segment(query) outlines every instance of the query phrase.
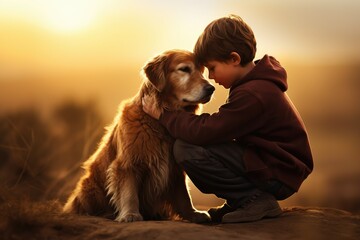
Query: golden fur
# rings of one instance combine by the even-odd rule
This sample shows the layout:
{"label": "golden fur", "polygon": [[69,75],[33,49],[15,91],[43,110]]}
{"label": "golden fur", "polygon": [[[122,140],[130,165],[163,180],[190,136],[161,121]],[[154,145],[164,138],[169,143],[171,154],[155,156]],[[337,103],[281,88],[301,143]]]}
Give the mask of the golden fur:
{"label": "golden fur", "polygon": [[202,70],[195,66],[192,53],[180,50],[174,50],[165,52],[148,62],[144,68],[146,77],[137,95],[121,104],[112,125],[108,128],[107,132],[97,150],[84,164],[85,172],[64,207],[65,212],[111,217],[120,222],[128,222],[152,219],[172,219],[178,216],[186,220],[194,222],[202,222],[210,220],[207,213],[197,211],[193,206],[186,185],[184,172],[173,159],[172,148],[174,140],[160,123],[143,112],[141,101],[142,97],[146,94],[156,99],[158,109],[196,111],[200,103],[209,101],[214,89],[202,76]]}

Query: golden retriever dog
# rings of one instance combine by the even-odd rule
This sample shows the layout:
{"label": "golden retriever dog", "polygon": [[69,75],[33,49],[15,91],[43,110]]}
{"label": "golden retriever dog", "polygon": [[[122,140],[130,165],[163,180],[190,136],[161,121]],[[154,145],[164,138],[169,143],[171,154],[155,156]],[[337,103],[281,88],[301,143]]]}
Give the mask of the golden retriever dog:
{"label": "golden retriever dog", "polygon": [[97,150],[84,164],[85,172],[64,207],[64,212],[111,217],[120,222],[128,222],[157,219],[182,219],[193,222],[205,222],[210,220],[208,213],[197,211],[193,206],[188,191],[183,170],[178,166],[173,158],[172,148],[174,140],[160,123],[145,113],[142,109],[142,98],[145,94],[156,99],[158,108],[172,110],[196,111],[200,104],[208,102],[211,98],[214,88],[208,81],[203,78],[202,70],[194,64],[194,57],[191,52],[180,50],[172,50],[163,53],[148,62],[144,68],[145,78],[139,91],[133,98],[123,101],[113,122],[109,127]]}

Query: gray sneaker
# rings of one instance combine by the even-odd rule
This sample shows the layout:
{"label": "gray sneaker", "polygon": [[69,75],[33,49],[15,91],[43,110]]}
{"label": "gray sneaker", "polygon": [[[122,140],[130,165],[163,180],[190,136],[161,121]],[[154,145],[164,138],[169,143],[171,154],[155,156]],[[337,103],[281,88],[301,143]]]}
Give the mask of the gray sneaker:
{"label": "gray sneaker", "polygon": [[274,196],[268,193],[264,192],[262,194],[256,195],[252,197],[247,201],[241,205],[241,207],[232,212],[225,214],[222,219],[222,223],[229,223],[248,222],[257,221],[262,219],[266,217],[275,217],[281,214],[282,211],[277,201]]}

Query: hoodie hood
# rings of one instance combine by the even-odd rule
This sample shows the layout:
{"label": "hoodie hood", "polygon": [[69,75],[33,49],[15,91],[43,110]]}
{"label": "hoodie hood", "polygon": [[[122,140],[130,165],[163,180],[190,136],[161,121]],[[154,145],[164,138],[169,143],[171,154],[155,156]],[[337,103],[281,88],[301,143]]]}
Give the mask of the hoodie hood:
{"label": "hoodie hood", "polygon": [[241,79],[235,83],[233,87],[244,83],[253,80],[266,80],[274,83],[275,84],[284,92],[286,91],[288,87],[287,82],[287,75],[286,71],[275,58],[271,56],[265,55],[262,59],[255,61],[255,67],[246,75]]}

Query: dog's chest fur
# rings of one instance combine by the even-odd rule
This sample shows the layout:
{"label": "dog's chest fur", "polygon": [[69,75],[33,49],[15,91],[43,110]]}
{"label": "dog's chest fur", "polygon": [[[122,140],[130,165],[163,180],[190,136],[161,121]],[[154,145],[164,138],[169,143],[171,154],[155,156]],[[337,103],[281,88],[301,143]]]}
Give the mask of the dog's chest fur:
{"label": "dog's chest fur", "polygon": [[123,156],[120,158],[124,168],[133,168],[138,174],[145,190],[153,195],[157,193],[159,195],[167,189],[169,184],[169,178],[174,166],[174,161],[172,158],[172,150],[173,140],[167,132],[165,128],[156,120],[147,115],[142,111],[142,107],[139,103],[139,101],[133,100],[125,103],[121,111],[118,124],[119,130],[118,140],[120,151]]}

